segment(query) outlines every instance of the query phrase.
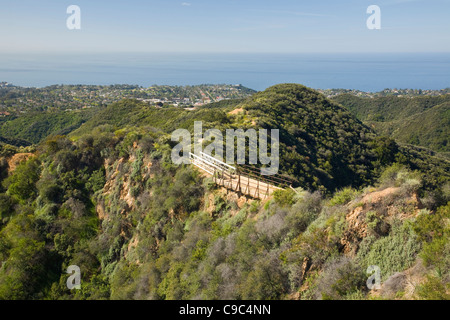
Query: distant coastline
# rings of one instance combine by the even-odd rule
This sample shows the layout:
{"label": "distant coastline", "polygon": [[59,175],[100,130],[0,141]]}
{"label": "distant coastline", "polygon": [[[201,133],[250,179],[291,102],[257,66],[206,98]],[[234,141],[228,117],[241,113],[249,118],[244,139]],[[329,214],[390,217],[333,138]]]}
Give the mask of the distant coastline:
{"label": "distant coastline", "polygon": [[165,85],[198,85],[208,83],[218,83],[241,84],[246,87],[259,91],[278,83],[300,83],[312,88],[319,89],[343,88],[368,92],[378,92],[388,88],[434,90],[441,90],[450,87],[450,53],[432,53],[337,54],[195,54],[123,53],[114,54],[0,54],[0,65],[1,81],[7,81],[17,86],[30,87],[43,87],[56,84],[78,84],[93,85],[132,84],[148,87],[154,84]]}

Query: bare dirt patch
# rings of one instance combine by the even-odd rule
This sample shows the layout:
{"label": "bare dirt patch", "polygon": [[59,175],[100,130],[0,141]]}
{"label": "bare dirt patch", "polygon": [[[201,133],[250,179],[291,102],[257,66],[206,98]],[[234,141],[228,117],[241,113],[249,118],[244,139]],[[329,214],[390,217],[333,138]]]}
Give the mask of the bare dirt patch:
{"label": "bare dirt patch", "polygon": [[12,172],[16,169],[16,168],[21,162],[26,161],[31,157],[34,155],[31,153],[17,153],[7,160],[8,161],[9,171]]}
{"label": "bare dirt patch", "polygon": [[233,110],[227,113],[230,115],[234,115],[244,112],[244,109],[242,108],[238,108]]}
{"label": "bare dirt patch", "polygon": [[362,202],[366,204],[369,203],[377,203],[381,201],[384,198],[390,195],[396,194],[400,189],[401,188],[390,187],[383,190],[367,194],[367,195],[363,197]]}

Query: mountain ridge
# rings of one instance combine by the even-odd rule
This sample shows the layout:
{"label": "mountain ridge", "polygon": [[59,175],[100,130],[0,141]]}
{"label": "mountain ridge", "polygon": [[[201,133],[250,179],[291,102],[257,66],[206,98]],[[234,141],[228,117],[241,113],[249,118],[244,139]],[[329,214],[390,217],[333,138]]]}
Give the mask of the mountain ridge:
{"label": "mountain ridge", "polygon": [[[51,135],[35,146],[17,148],[0,145],[0,299],[346,299],[448,299],[450,295],[450,177],[450,162],[434,157],[422,148],[397,144],[394,140],[378,136],[346,109],[312,90],[299,85],[282,84],[237,103],[210,105],[196,110],[158,109],[135,100],[126,100],[98,109],[94,115],[67,136]],[[170,156],[175,143],[170,138],[173,129],[182,128],[192,131],[195,121],[203,121],[204,129],[251,128],[278,128],[280,132],[280,170],[298,180],[296,188],[275,191],[270,199],[260,201],[221,188],[191,165],[175,165]],[[379,292],[367,289],[368,266],[379,266],[383,289]],[[69,290],[67,268],[74,265],[81,269],[81,290]]]}
{"label": "mountain ridge", "polygon": [[342,104],[346,107],[363,122],[374,129],[379,134],[389,136],[403,143],[419,145],[447,155],[450,151],[450,146],[448,142],[448,137],[450,134],[450,94],[433,97],[416,97],[412,98],[400,97],[387,97],[363,98],[348,94],[344,94],[331,98],[336,102]]}

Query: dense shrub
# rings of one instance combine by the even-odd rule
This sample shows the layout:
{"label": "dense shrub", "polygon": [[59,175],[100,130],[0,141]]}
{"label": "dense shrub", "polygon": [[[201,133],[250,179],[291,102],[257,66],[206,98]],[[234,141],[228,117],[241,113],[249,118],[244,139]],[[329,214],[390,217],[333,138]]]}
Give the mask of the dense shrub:
{"label": "dense shrub", "polygon": [[450,294],[446,292],[450,291],[450,285],[442,283],[442,281],[436,277],[432,276],[427,276],[425,282],[420,285],[416,290],[419,299],[430,300],[450,300]]}
{"label": "dense shrub", "polygon": [[295,193],[294,191],[290,189],[285,189],[287,190],[278,190],[274,191],[273,195],[275,202],[282,206],[289,206],[295,203],[294,202]]}
{"label": "dense shrub", "polygon": [[325,265],[322,273],[318,281],[317,290],[316,294],[318,299],[323,299],[327,300],[332,299],[334,300],[341,299],[354,294],[359,293],[365,289],[366,281],[367,277],[363,269],[353,261],[347,258],[340,257],[330,261]]}
{"label": "dense shrub", "polygon": [[23,203],[28,200],[32,200],[36,197],[37,193],[36,183],[39,179],[40,171],[40,162],[36,157],[22,163],[18,166],[14,172],[14,174],[7,178],[3,183],[7,190],[7,194],[14,198]]}
{"label": "dense shrub", "polygon": [[366,268],[372,265],[380,266],[382,279],[384,280],[393,274],[404,270],[411,266],[414,263],[421,248],[421,245],[416,235],[413,231],[411,226],[407,223],[402,225],[397,222],[395,222],[389,235],[378,239],[373,236],[369,236],[362,241],[357,256],[357,261],[361,266]]}
{"label": "dense shrub", "polygon": [[335,193],[333,197],[330,201],[330,205],[334,206],[335,205],[343,205],[348,203],[349,201],[354,199],[357,194],[358,196],[358,191],[354,190],[351,188],[347,187]]}

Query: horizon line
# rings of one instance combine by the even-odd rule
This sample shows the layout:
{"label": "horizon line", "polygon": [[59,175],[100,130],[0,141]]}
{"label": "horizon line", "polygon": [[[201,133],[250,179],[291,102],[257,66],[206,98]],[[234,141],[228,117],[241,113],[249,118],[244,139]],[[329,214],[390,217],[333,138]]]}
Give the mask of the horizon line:
{"label": "horizon line", "polygon": [[93,51],[89,52],[85,51],[63,51],[45,50],[41,51],[14,51],[0,52],[0,54],[24,54],[28,55],[39,54],[71,54],[75,55],[82,54],[450,54],[450,51],[333,51],[294,51],[290,52],[272,51],[204,51]]}

